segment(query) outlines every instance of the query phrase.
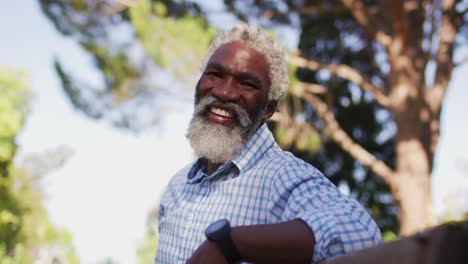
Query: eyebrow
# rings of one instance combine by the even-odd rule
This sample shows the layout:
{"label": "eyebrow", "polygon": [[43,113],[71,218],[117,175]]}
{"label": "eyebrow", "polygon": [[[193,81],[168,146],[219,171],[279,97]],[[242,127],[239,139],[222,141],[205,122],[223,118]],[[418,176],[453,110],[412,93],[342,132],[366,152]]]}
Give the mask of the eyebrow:
{"label": "eyebrow", "polygon": [[217,63],[209,63],[206,67],[206,69],[210,68],[214,68],[221,71],[225,71],[225,69],[221,64]]}
{"label": "eyebrow", "polygon": [[[247,72],[242,72],[237,74],[236,73],[235,77],[243,80],[248,79],[254,82],[258,85],[261,85],[262,83],[261,79],[255,74],[254,74]],[[222,65],[218,63],[209,63],[206,68],[206,69],[213,68],[222,72],[227,72],[226,68]]]}

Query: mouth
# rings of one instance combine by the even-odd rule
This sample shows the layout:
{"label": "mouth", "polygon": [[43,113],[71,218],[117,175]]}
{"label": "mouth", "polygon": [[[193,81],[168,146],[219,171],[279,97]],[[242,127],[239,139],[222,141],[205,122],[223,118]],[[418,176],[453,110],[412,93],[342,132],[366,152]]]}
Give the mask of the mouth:
{"label": "mouth", "polygon": [[224,124],[226,125],[231,123],[235,121],[234,116],[235,116],[234,112],[230,109],[224,107],[216,106],[218,105],[213,105],[208,108],[208,113],[207,117],[211,120],[217,123]]}
{"label": "mouth", "polygon": [[221,108],[215,106],[211,106],[209,110],[212,113],[218,115],[222,117],[230,118],[233,117],[233,113],[231,111],[227,110],[225,110]]}

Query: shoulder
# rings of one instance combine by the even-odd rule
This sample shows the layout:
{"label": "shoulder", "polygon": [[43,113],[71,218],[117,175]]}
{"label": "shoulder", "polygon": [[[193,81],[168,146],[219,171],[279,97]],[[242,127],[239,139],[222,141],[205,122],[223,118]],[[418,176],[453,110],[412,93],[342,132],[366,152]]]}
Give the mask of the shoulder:
{"label": "shoulder", "polygon": [[271,152],[263,161],[262,167],[263,166],[267,167],[271,170],[275,172],[275,178],[288,177],[288,178],[292,177],[309,178],[326,179],[324,175],[315,167],[311,164],[297,157],[293,154],[287,151],[283,151],[278,147],[275,151]]}
{"label": "shoulder", "polygon": [[193,166],[194,166],[195,162],[191,162],[185,166],[176,173],[173,175],[168,184],[168,186],[172,185],[176,185],[181,183],[185,183],[187,181],[187,177],[189,173]]}
{"label": "shoulder", "polygon": [[269,157],[264,159],[264,169],[267,173],[269,178],[272,199],[278,196],[282,196],[286,197],[292,193],[338,193],[335,195],[339,196],[336,186],[328,179],[314,166],[286,151],[282,151],[278,147],[279,151],[272,152]]}
{"label": "shoulder", "polygon": [[180,193],[181,188],[187,181],[187,176],[190,170],[194,166],[194,161],[184,167],[175,174],[169,181],[165,189],[160,201],[160,217],[164,215],[165,210],[169,207],[173,206],[176,201],[174,201],[174,197],[178,197]]}

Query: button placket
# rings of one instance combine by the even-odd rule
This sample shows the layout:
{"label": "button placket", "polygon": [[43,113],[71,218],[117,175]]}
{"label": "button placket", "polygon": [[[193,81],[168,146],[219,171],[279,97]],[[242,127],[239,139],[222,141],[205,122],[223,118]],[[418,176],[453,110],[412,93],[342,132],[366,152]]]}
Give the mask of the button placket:
{"label": "button placket", "polygon": [[189,216],[185,225],[185,228],[188,229],[192,228],[193,226],[194,214],[192,210],[189,214]]}
{"label": "button placket", "polygon": [[210,191],[210,187],[206,187],[202,188],[201,192],[204,197],[208,196],[208,195]]}

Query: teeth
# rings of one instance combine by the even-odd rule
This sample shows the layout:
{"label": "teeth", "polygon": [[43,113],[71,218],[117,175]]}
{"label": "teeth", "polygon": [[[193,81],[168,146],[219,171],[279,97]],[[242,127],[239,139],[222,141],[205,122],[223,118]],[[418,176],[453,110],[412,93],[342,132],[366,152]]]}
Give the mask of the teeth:
{"label": "teeth", "polygon": [[211,112],[224,117],[232,117],[232,113],[229,112],[219,108],[213,107],[212,106],[210,110]]}

